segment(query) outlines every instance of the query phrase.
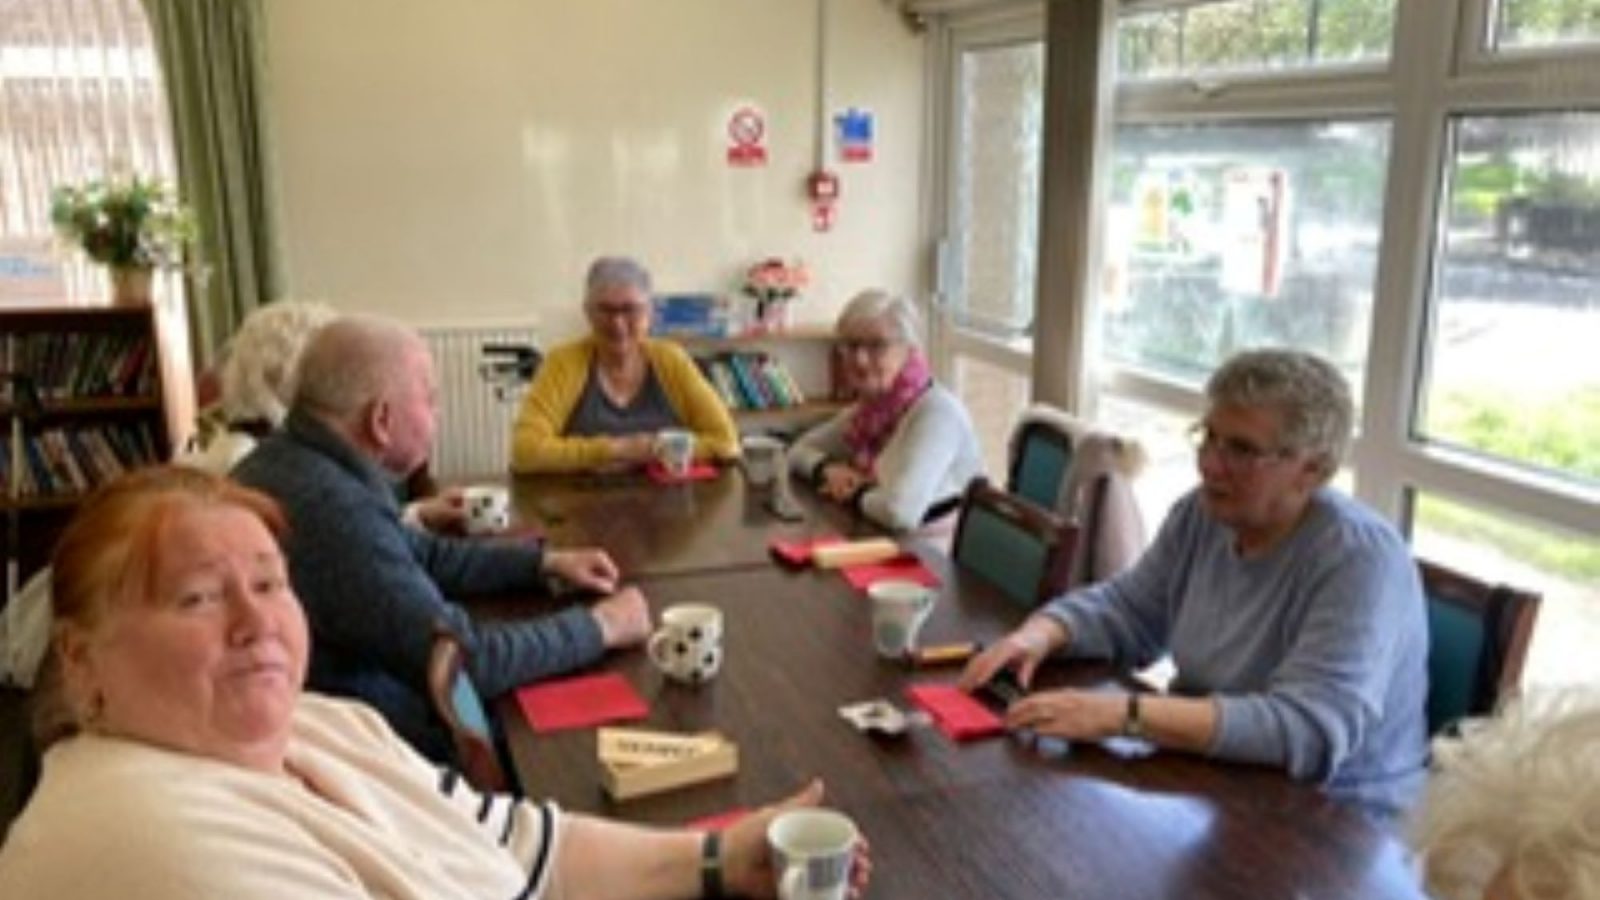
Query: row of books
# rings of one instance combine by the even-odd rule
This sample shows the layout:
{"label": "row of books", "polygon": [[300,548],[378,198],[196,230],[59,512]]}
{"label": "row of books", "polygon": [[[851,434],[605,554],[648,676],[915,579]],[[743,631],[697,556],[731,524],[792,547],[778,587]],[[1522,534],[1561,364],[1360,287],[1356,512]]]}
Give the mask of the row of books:
{"label": "row of books", "polygon": [[698,362],[728,408],[738,410],[759,410],[797,406],[806,402],[806,398],[793,377],[781,363],[764,352],[730,352],[701,358]]}
{"label": "row of books", "polygon": [[15,489],[18,497],[68,496],[82,493],[128,470],[160,460],[161,456],[150,423],[126,423],[66,428],[46,429],[23,437],[21,465],[14,465],[12,440],[0,440],[0,497],[12,495],[14,474],[21,477]]}
{"label": "row of books", "polygon": [[[151,335],[125,332],[74,332],[68,331],[0,335],[0,372],[17,373],[29,376],[38,395],[45,400],[113,396],[144,396],[154,393],[156,363]],[[0,389],[0,402],[14,401],[15,388],[9,380]]]}

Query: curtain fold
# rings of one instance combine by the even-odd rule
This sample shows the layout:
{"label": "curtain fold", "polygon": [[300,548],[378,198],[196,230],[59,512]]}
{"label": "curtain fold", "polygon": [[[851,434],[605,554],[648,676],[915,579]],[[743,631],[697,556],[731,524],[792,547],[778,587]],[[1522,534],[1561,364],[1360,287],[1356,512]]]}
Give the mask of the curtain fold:
{"label": "curtain fold", "polygon": [[180,183],[197,216],[202,270],[190,276],[191,328],[200,364],[206,365],[249,312],[279,295],[282,268],[276,238],[275,192],[271,172],[264,107],[263,17],[260,0],[143,0],[167,85]]}

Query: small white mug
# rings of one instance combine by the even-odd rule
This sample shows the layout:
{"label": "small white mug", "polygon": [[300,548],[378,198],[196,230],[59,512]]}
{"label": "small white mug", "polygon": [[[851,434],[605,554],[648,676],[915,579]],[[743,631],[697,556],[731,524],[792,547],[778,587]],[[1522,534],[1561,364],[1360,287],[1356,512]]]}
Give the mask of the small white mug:
{"label": "small white mug", "polygon": [[875,648],[881,656],[898,659],[915,647],[917,635],[935,605],[936,595],[932,589],[913,581],[889,579],[873,583],[868,590],[873,606],[873,632]]}
{"label": "small white mug", "polygon": [[767,435],[751,435],[742,439],[742,463],[748,483],[753,486],[764,487],[771,484],[777,476],[784,460],[784,444],[777,438]]}
{"label": "small white mug", "polygon": [[667,678],[690,684],[699,684],[709,680],[719,672],[722,660],[723,614],[717,607],[704,604],[678,604],[668,608],[661,614],[661,624],[646,645],[650,659]]}
{"label": "small white mug", "polygon": [[778,879],[779,900],[844,900],[849,889],[856,844],[860,835],[854,823],[842,813],[826,809],[805,808],[787,811],[774,818],[767,829],[767,838]]}
{"label": "small white mug", "polygon": [[687,475],[693,462],[695,446],[695,437],[693,432],[682,429],[663,429],[656,434],[654,449],[656,457],[667,472],[673,476],[680,477]]}
{"label": "small white mug", "polygon": [[510,517],[510,493],[508,488],[498,485],[479,485],[466,487],[462,493],[466,532],[475,535],[495,533],[508,528]]}

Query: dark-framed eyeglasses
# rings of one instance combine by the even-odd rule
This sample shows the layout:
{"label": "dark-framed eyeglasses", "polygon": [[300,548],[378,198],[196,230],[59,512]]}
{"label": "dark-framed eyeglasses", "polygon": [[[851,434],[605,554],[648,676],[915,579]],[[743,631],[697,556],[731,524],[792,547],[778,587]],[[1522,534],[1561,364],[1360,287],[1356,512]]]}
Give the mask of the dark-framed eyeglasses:
{"label": "dark-framed eyeglasses", "polygon": [[591,303],[587,307],[594,316],[601,318],[634,318],[646,315],[650,312],[650,305],[643,303]]}
{"label": "dark-framed eyeglasses", "polygon": [[1187,436],[1198,457],[1212,452],[1223,466],[1231,471],[1249,471],[1276,460],[1290,458],[1296,452],[1292,447],[1262,447],[1243,439],[1218,435],[1210,426],[1203,422],[1197,422],[1188,427]]}

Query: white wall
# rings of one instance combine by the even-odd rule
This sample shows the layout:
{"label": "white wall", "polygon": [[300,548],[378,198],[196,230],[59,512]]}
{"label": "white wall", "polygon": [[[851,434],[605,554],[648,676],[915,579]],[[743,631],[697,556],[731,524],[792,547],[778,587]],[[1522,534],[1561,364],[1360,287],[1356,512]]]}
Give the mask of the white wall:
{"label": "white wall", "polygon": [[[536,321],[551,341],[580,331],[581,276],[590,258],[604,252],[631,252],[653,268],[660,290],[729,290],[747,264],[764,255],[801,255],[819,279],[795,314],[800,321],[827,320],[855,290],[872,285],[915,293],[923,289],[923,255],[918,245],[923,43],[883,0],[829,0],[829,115],[850,105],[876,114],[876,160],[867,166],[828,162],[844,179],[839,221],[831,234],[813,234],[802,184],[812,165],[817,112],[814,0],[273,0],[268,5],[269,109],[279,176],[290,296],[328,300],[344,309],[387,313],[414,323]],[[768,166],[732,169],[725,162],[727,115],[745,102],[758,104],[769,114]]]}

